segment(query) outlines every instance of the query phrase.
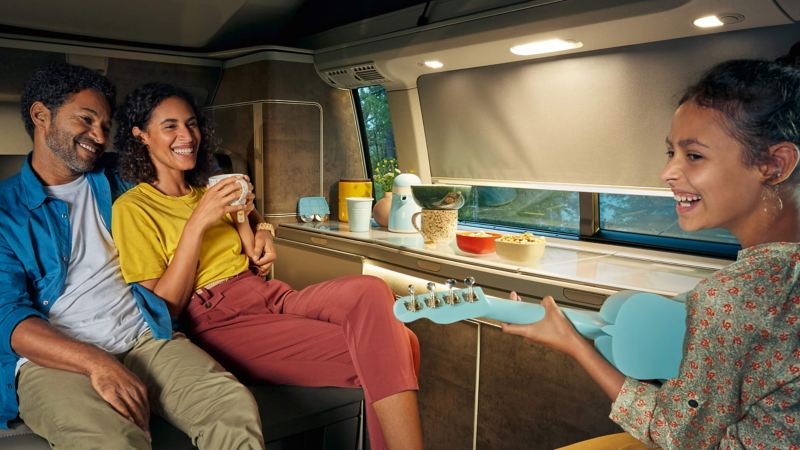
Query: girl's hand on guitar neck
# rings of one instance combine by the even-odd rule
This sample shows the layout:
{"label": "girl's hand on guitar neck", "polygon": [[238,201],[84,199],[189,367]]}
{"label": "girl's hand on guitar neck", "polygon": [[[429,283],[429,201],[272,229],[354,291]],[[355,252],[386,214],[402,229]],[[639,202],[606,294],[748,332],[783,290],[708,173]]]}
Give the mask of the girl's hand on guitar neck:
{"label": "girl's hand on guitar neck", "polygon": [[[551,296],[546,296],[541,303],[545,310],[545,318],[532,324],[520,325],[502,323],[502,329],[504,333],[522,336],[531,341],[547,346],[576,358],[582,347],[593,345],[578,333]],[[519,300],[518,295],[513,291],[508,298],[512,300]]]}
{"label": "girl's hand on guitar neck", "polygon": [[[532,341],[549,347],[564,353],[576,360],[601,387],[612,401],[616,398],[624,382],[624,376],[598,353],[591,342],[583,338],[576,330],[555,302],[551,296],[546,296],[541,303],[545,310],[544,319],[528,325],[503,324],[502,328],[504,333],[518,335]],[[517,294],[512,292],[510,296],[510,300],[518,300]]]}

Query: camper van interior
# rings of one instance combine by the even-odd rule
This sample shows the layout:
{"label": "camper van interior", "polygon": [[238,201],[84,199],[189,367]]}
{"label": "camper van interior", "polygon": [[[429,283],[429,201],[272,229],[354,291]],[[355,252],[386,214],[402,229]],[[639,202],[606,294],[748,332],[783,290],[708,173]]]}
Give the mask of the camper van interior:
{"label": "camper van interior", "polygon": [[[143,82],[165,82],[188,91],[211,120],[219,143],[216,159],[222,172],[248,174],[254,188],[256,209],[275,227],[276,261],[270,275],[298,289],[337,277],[366,274],[383,279],[398,297],[479,288],[487,297],[507,299],[513,290],[526,303],[536,304],[549,295],[560,305],[584,312],[598,312],[610,296],[629,289],[673,299],[732,262],[741,248],[736,236],[718,227],[690,233],[680,228],[673,193],[659,175],[665,166],[665,139],[682,92],[716,62],[744,58],[776,59],[800,40],[800,0],[342,0],[235,0],[105,1],[5,0],[0,7],[0,180],[18,173],[33,145],[19,117],[22,87],[38,67],[58,61],[85,66],[104,74],[116,85],[118,103]],[[612,401],[572,357],[502,331],[501,320],[479,313],[442,323],[412,319],[406,324],[419,339],[421,357],[418,398],[425,449],[552,449],[624,430],[609,418]],[[252,386],[260,406],[268,449],[360,449],[369,447],[361,389]],[[2,449],[47,449],[47,443],[18,420],[0,434]],[[153,426],[155,449],[194,448],[166,423]],[[345,198],[372,197],[365,221]],[[800,443],[798,432],[774,445],[777,449]]]}

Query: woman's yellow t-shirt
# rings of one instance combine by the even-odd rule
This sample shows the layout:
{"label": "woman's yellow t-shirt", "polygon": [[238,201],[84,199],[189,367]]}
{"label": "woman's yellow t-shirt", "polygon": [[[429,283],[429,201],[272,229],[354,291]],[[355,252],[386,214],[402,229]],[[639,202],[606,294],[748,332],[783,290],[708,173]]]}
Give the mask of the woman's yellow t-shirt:
{"label": "woman's yellow t-shirt", "polygon": [[[112,207],[112,234],[119,252],[121,269],[124,279],[129,283],[159,278],[163,275],[173,258],[184,227],[206,190],[205,188],[193,188],[189,194],[179,197],[165,195],[147,183],[140,183],[118,198]],[[200,249],[198,268],[194,282],[195,290],[215,281],[237,275],[248,269],[248,259],[242,252],[241,240],[231,218],[227,215],[205,232]]]}

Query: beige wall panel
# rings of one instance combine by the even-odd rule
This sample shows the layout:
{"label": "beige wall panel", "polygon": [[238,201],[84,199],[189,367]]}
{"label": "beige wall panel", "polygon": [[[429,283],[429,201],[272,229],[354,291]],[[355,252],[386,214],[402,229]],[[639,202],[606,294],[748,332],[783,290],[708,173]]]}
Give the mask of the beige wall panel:
{"label": "beige wall panel", "polygon": [[[25,130],[20,111],[20,97],[24,85],[36,69],[50,62],[58,61],[63,62],[65,58],[61,54],[4,48],[0,48],[0,66],[2,70],[0,74],[0,155],[23,155],[28,153],[32,148],[30,139]],[[6,175],[15,172],[19,169],[15,165],[7,170],[0,168],[0,172]]]}
{"label": "beige wall panel", "polygon": [[254,137],[253,126],[253,105],[243,105],[229,108],[211,110],[206,113],[213,124],[215,129],[215,135],[219,144],[217,152],[229,155],[234,163],[233,172],[243,171],[253,178],[255,170],[252,166]]}
{"label": "beige wall panel", "polygon": [[25,129],[20,110],[20,102],[8,102],[0,101],[0,155],[26,155],[32,148],[32,142]]}
{"label": "beige wall panel", "polygon": [[489,450],[521,449],[530,450],[549,450],[592,437],[621,431],[608,417],[611,403],[603,392],[581,368],[569,357],[540,345],[530,343],[517,336],[506,335],[498,328],[490,326],[481,326],[481,361],[479,391],[478,436],[477,448]]}
{"label": "beige wall panel", "polygon": [[117,102],[122,104],[123,98],[141,84],[152,82],[161,82],[175,85],[190,92],[201,107],[207,104],[219,79],[221,71],[221,67],[211,67],[124,59],[110,58],[108,62],[107,75],[115,84],[117,88]]}
{"label": "beige wall panel", "polygon": [[[324,148],[323,191],[331,207],[335,209],[335,200],[330,197],[336,190],[338,180],[342,178],[360,178],[366,176],[362,150],[350,92],[332,88],[324,83],[316,73],[312,64],[277,61],[261,61],[226,69],[213,104],[220,105],[261,100],[281,100],[311,102],[319,103],[323,111],[323,136]],[[283,109],[265,105],[265,119],[269,122],[265,128],[265,147],[266,177],[270,172],[269,161],[281,161],[284,168],[298,148],[305,149],[318,134],[305,112],[290,113]],[[265,181],[270,187],[264,196],[269,206],[266,213],[286,213],[285,205],[293,205],[290,211],[295,212],[297,199],[303,195],[318,195],[318,177],[310,181],[305,176],[293,178],[288,184]],[[311,173],[319,168],[319,162],[303,156],[303,169],[298,166],[291,168],[297,173]],[[280,120],[273,112],[284,115]],[[285,178],[290,174],[281,174]]]}
{"label": "beige wall panel", "polygon": [[264,174],[265,190],[269,195],[265,195],[265,211],[269,213],[294,213],[297,209],[298,198],[302,196],[321,196],[324,188],[321,184],[320,173],[322,169],[320,159],[321,144],[320,139],[320,112],[318,108],[305,104],[263,104]]}
{"label": "beige wall panel", "polygon": [[317,247],[284,241],[279,239],[275,241],[276,252],[279,257],[274,266],[274,278],[285,282],[296,289],[301,289],[309,285],[332,279],[338,277],[362,274],[362,261],[360,257],[344,253],[321,249]]}
{"label": "beige wall panel", "polygon": [[26,50],[6,48],[0,48],[0,66],[3,70],[0,74],[0,98],[8,96],[18,99],[25,84],[35,70],[40,67],[50,62],[65,62],[65,57],[63,54],[48,52]]}
{"label": "beige wall panel", "polygon": [[473,444],[474,410],[478,325],[470,322],[461,322],[445,326],[437,325],[425,319],[407,324],[419,338],[421,350],[421,364],[419,401],[424,437],[425,449],[471,449]]}

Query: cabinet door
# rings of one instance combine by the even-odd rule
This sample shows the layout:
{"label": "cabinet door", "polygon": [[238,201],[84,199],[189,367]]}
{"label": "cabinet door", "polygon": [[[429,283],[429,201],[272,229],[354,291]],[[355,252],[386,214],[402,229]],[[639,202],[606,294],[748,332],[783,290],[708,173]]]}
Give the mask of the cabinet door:
{"label": "cabinet door", "polygon": [[423,430],[425,449],[472,449],[474,437],[476,388],[476,370],[479,327],[477,323],[464,321],[446,326],[436,325],[426,319],[406,324],[418,337],[420,344],[421,361],[418,399]]}
{"label": "cabinet door", "polygon": [[477,449],[501,450],[506,449],[549,450],[594,437],[622,431],[608,417],[611,402],[593,380],[568,356],[516,336],[504,334],[497,326],[481,325],[477,438]]}
{"label": "cabinet door", "polygon": [[342,252],[322,248],[300,243],[290,242],[280,239],[276,239],[275,245],[278,258],[274,267],[274,277],[289,284],[295,289],[301,289],[309,285],[339,277],[362,274],[362,257]]}

